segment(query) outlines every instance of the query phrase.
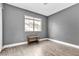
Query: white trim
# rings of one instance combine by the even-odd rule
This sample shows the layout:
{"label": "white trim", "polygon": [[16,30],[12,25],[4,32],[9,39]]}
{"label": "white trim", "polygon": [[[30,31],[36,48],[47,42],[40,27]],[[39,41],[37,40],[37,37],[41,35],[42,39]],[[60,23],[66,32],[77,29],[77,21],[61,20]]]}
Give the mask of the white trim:
{"label": "white trim", "polygon": [[51,39],[49,38],[48,40],[58,43],[62,44],[73,47],[74,48],[75,48],[79,49],[79,46],[77,45],[65,42],[53,39]]}
{"label": "white trim", "polygon": [[2,31],[3,33],[2,24],[2,9],[3,7],[1,2],[0,5],[0,52],[2,50],[1,47],[2,49],[2,44],[3,36],[1,35],[3,35]]}
{"label": "white trim", "polygon": [[22,43],[18,43],[6,45],[3,46],[3,50],[5,48],[8,48],[21,45],[26,44],[28,43],[26,42],[20,42]]}
{"label": "white trim", "polygon": [[[69,46],[71,46],[71,47],[79,49],[79,46],[74,44],[69,43],[57,40],[48,38],[42,38],[44,39],[40,39],[39,41],[48,40],[58,43]],[[21,45],[26,44],[28,43],[26,42],[20,42],[22,43],[18,43],[6,45],[3,46],[3,50],[5,48],[8,48]],[[0,51],[2,50],[1,48]]]}
{"label": "white trim", "polygon": [[44,39],[39,39],[39,41],[48,40],[48,38],[42,38]]}
{"label": "white trim", "polygon": [[[8,48],[17,46],[29,43],[27,41],[25,42],[16,43],[14,44],[5,45],[4,44],[3,49],[5,48]],[[39,39],[39,41],[47,40],[47,38],[43,38],[45,39]]]}
{"label": "white trim", "polygon": [[2,50],[2,48],[0,48],[0,53]]}

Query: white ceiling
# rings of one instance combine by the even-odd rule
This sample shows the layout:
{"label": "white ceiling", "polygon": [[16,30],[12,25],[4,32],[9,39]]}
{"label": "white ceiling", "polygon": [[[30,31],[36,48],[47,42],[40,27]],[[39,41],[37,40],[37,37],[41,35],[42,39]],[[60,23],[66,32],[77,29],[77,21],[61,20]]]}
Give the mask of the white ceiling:
{"label": "white ceiling", "polygon": [[29,10],[33,12],[34,12],[47,16],[51,15],[57,12],[62,10],[63,9],[67,8],[77,3],[7,3],[18,7],[28,10]]}

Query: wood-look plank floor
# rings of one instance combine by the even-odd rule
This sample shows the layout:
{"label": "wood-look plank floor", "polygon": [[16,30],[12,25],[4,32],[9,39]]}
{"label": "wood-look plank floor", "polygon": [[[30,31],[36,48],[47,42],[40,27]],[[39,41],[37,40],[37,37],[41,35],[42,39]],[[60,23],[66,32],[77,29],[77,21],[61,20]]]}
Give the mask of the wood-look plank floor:
{"label": "wood-look plank floor", "polygon": [[38,42],[40,43],[32,43],[29,45],[27,45],[27,44],[15,47],[9,48],[4,49],[0,54],[0,56],[79,56],[79,49],[74,48],[67,46],[57,43],[47,40],[43,41]]}

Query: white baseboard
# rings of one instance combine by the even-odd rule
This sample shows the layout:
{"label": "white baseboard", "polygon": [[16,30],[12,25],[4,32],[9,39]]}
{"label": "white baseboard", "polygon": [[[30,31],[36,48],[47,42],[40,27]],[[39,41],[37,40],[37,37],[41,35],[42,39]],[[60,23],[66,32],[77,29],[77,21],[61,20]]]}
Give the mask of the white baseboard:
{"label": "white baseboard", "polygon": [[25,44],[27,44],[27,42],[22,42],[18,43],[6,45],[3,46],[3,49],[6,48],[17,46]]}
{"label": "white baseboard", "polygon": [[[39,41],[48,40],[58,43],[69,46],[79,49],[79,46],[74,44],[69,43],[60,41],[58,40],[47,38],[42,38],[44,39],[40,39]],[[21,45],[26,44],[28,43],[26,42],[20,42],[22,43],[18,43],[6,45],[3,46],[3,50],[5,48],[8,48]],[[2,50],[1,48],[0,51]]]}
{"label": "white baseboard", "polygon": [[71,47],[79,49],[79,46],[77,45],[65,42],[53,39],[51,39],[49,38],[48,40],[58,43],[69,46],[71,46]]}
{"label": "white baseboard", "polygon": [[[3,50],[5,48],[8,48],[21,45],[26,44],[28,43],[26,42],[21,42],[19,43],[18,43],[6,45],[3,46]],[[43,38],[45,39],[40,39],[39,41],[47,40],[47,38]]]}
{"label": "white baseboard", "polygon": [[0,48],[0,53],[2,50],[2,48]]}
{"label": "white baseboard", "polygon": [[48,40],[48,38],[42,38],[44,39],[40,39],[39,41]]}

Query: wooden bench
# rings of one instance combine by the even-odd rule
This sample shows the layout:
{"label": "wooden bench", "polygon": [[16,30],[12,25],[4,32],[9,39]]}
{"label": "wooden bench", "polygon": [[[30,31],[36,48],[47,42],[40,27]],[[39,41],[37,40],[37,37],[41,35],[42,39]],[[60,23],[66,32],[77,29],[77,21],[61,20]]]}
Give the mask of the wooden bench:
{"label": "wooden bench", "polygon": [[27,39],[28,43],[34,42],[38,42],[39,40],[39,36],[35,35],[30,35],[26,37],[28,38]]}

